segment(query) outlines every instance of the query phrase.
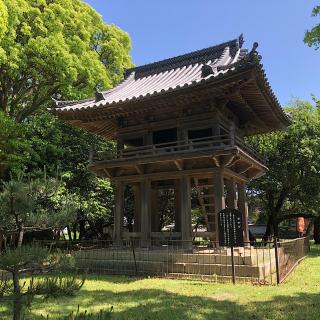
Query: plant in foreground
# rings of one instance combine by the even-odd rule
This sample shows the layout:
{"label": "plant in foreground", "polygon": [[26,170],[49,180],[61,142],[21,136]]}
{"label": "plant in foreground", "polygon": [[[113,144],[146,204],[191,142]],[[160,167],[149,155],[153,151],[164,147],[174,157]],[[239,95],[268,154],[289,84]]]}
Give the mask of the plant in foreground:
{"label": "plant in foreground", "polygon": [[84,283],[84,279],[78,279],[75,275],[67,276],[62,274],[52,273],[51,275],[41,279],[37,279],[31,278],[30,282],[26,281],[21,285],[21,276],[37,273],[59,270],[60,261],[64,261],[59,254],[51,254],[48,248],[27,246],[23,246],[14,249],[10,249],[0,254],[0,269],[5,271],[0,279],[0,299],[12,301],[13,309],[13,320],[22,320],[25,309],[30,306],[35,295],[42,295],[46,298],[52,296],[56,297],[65,295],[69,296],[74,294],[81,289]]}
{"label": "plant in foreground", "polygon": [[[80,311],[80,306],[78,306],[78,308],[76,312],[71,312],[68,316],[61,318],[58,319],[61,320],[107,320],[111,319],[111,314],[113,310],[113,307],[112,307],[108,310],[99,310],[101,311],[97,314],[93,314],[89,313],[88,314],[86,310],[83,312]],[[50,320],[50,316],[48,315],[47,317],[43,317],[42,315],[42,319],[45,319]]]}

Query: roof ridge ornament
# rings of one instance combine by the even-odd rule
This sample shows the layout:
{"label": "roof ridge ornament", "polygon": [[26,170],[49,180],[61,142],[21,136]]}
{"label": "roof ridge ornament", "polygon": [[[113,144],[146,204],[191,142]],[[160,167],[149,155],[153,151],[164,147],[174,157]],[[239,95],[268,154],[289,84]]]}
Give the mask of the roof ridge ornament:
{"label": "roof ridge ornament", "polygon": [[102,92],[100,92],[96,87],[95,90],[95,102],[99,102],[100,101],[105,100],[105,98]]}
{"label": "roof ridge ornament", "polygon": [[248,53],[247,58],[248,60],[253,62],[257,62],[259,63],[262,57],[258,53],[256,49],[257,49],[259,45],[258,42],[254,42],[253,45],[253,46],[250,52]]}
{"label": "roof ridge ornament", "polygon": [[205,64],[204,64],[201,69],[202,75],[203,79],[204,78],[212,74],[214,74],[214,71],[211,65]]}
{"label": "roof ridge ornament", "polygon": [[238,44],[238,48],[241,49],[244,42],[245,42],[243,33],[242,32],[238,38],[238,42],[237,40]]}

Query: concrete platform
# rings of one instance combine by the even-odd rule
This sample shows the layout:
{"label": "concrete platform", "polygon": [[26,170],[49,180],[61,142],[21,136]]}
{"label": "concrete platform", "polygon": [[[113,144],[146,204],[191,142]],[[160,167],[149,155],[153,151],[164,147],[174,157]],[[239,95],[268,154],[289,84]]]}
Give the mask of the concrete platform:
{"label": "concrete platform", "polygon": [[[134,254],[132,248],[121,248],[113,247],[97,249],[81,250],[74,253],[77,267],[81,270],[86,270],[90,272],[108,274],[145,275],[200,279],[212,281],[231,281],[233,272],[232,263],[231,249],[216,249],[196,248],[192,250],[186,250],[163,246],[161,247],[149,249],[135,248]],[[275,251],[273,248],[252,248],[235,248],[234,253],[234,273],[236,278],[242,281],[247,281],[261,283],[274,283],[276,270]],[[280,264],[285,262],[285,254],[279,254],[280,258]]]}

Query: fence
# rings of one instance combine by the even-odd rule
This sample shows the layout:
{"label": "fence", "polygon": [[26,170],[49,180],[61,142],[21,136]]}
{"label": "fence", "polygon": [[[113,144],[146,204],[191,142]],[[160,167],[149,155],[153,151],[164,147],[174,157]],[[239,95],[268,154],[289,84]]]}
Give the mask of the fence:
{"label": "fence", "polygon": [[152,241],[147,248],[141,247],[138,240],[124,241],[121,246],[116,246],[110,241],[60,241],[56,242],[46,241],[37,242],[43,245],[48,246],[53,250],[61,250],[67,254],[74,257],[76,271],[97,274],[107,274],[137,276],[152,276],[173,278],[196,279],[218,282],[249,282],[261,284],[274,284],[282,282],[298,263],[309,252],[309,238],[301,238],[296,240],[258,243],[251,245],[246,242],[244,247],[227,248],[218,246],[218,243],[211,241],[204,241],[192,242],[176,240],[166,241]]}
{"label": "fence", "polygon": [[276,251],[280,252],[278,260],[279,262],[278,283],[283,282],[293,270],[296,266],[310,251],[310,246],[309,237],[302,237],[304,238],[299,238],[291,240],[287,240],[282,242],[277,242],[278,250]]}

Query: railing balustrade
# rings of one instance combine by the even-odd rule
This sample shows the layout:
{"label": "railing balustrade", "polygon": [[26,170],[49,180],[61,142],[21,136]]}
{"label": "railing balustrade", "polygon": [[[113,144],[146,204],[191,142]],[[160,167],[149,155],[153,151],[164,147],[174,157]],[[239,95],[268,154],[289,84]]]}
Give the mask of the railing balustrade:
{"label": "railing balustrade", "polygon": [[232,137],[229,133],[224,135],[219,135],[193,139],[188,139],[156,144],[135,147],[131,147],[113,152],[100,152],[94,156],[94,161],[103,161],[126,160],[145,157],[162,156],[168,153],[172,154],[185,152],[187,153],[196,152],[201,152],[225,149],[226,148],[239,147],[251,156],[258,158],[262,163],[264,160],[260,154],[247,145],[238,137]]}

